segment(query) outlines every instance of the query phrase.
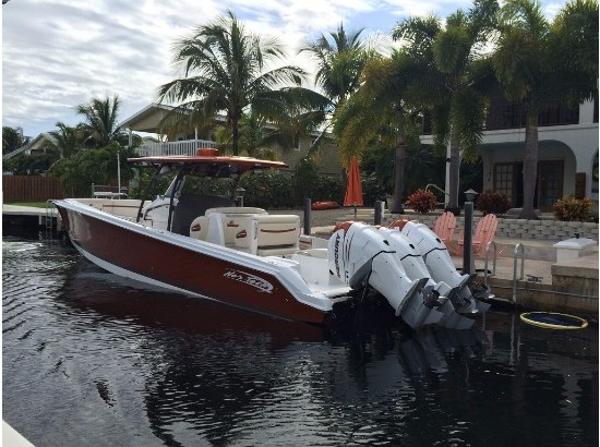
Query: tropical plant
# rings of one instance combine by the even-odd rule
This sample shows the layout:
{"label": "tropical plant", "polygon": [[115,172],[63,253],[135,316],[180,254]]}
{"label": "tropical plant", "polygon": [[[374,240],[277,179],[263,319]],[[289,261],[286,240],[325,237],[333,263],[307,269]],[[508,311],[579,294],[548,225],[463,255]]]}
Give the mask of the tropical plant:
{"label": "tropical plant", "polygon": [[79,149],[84,146],[84,143],[86,135],[86,127],[80,124],[76,127],[72,127],[68,126],[62,122],[58,122],[55,124],[57,130],[49,132],[51,136],[51,145],[58,150],[61,159],[72,155]]}
{"label": "tropical plant", "polygon": [[91,183],[102,184],[117,184],[117,152],[120,152],[120,168],[122,181],[128,181],[133,175],[132,169],[127,164],[127,157],[134,156],[133,150],[121,147],[118,143],[114,142],[104,147],[93,150],[79,152],[68,158],[60,159],[50,167],[49,174],[60,179],[65,190],[72,196],[89,196]]}
{"label": "tropical plant", "polygon": [[567,196],[557,201],[553,206],[554,215],[558,220],[565,221],[585,221],[589,219],[591,215],[592,203],[591,199],[587,198],[578,199],[573,196]]}
{"label": "tropical plant", "polygon": [[437,205],[437,201],[435,196],[431,191],[420,189],[410,194],[407,200],[406,205],[410,208],[421,214],[425,214],[435,209]]}
{"label": "tropical plant", "polygon": [[12,172],[15,175],[32,175],[41,174],[47,172],[54,162],[59,159],[59,152],[55,149],[49,149],[44,152],[27,155],[24,153],[19,154],[5,162],[4,170]]}
{"label": "tropical plant", "polygon": [[489,61],[484,52],[485,45],[494,25],[498,6],[496,0],[476,0],[472,8],[467,11],[459,10],[447,17],[445,25],[435,17],[412,17],[399,22],[393,33],[393,38],[406,44],[403,51],[407,58],[406,67],[412,74],[412,81],[408,88],[412,101],[431,114],[433,126],[434,140],[437,146],[448,146],[449,157],[448,208],[454,211],[458,211],[458,194],[461,150],[465,157],[476,157],[475,149],[481,138],[483,128],[486,97],[493,85],[493,77]]}
{"label": "tropical plant", "polygon": [[365,64],[374,53],[367,49],[360,38],[363,28],[348,34],[344,28],[341,22],[336,31],[325,34],[299,51],[310,53],[317,63],[318,70],[315,75],[315,84],[323,90],[321,102],[316,104],[324,109],[325,113],[319,116],[321,126],[320,133],[313,141],[309,150],[311,154],[319,147],[318,145],[327,133],[333,123],[331,120],[349,97],[357,90],[360,84],[360,77]]}
{"label": "tropical plant", "polygon": [[508,0],[502,8],[498,25],[499,37],[493,60],[494,69],[508,99],[522,103],[525,111],[525,148],[523,172],[523,205],[520,218],[536,219],[534,204],[539,147],[538,138],[539,112],[550,103],[565,102],[575,105],[597,93],[598,63],[598,3],[594,0],[574,0],[566,4],[551,24],[547,21],[537,0]]}
{"label": "tropical plant", "polygon": [[23,136],[23,132],[21,128],[14,128],[6,126],[3,126],[2,131],[2,151],[3,155],[12,152],[17,149],[23,146],[29,142],[29,138]]}
{"label": "tropical plant", "polygon": [[405,168],[407,157],[407,144],[411,142],[418,144],[418,128],[415,124],[418,117],[410,107],[406,99],[409,95],[408,88],[410,82],[410,70],[407,70],[407,54],[402,51],[396,51],[390,58],[372,57],[366,64],[363,70],[360,87],[337,112],[335,119],[335,129],[341,153],[347,161],[369,147],[378,144],[394,147],[394,202],[390,208],[395,212],[401,212],[405,180]]}
{"label": "tropical plant", "polygon": [[511,207],[511,203],[507,196],[503,193],[486,191],[480,194],[476,199],[475,208],[480,211],[485,215],[490,214],[505,214]]}
{"label": "tropical plant", "polygon": [[116,140],[122,133],[118,126],[117,119],[120,103],[119,97],[115,95],[112,99],[108,97],[102,99],[94,98],[87,104],[80,104],[76,109],[78,114],[83,115],[85,120],[82,127],[87,134],[87,143],[95,148],[103,147]]}
{"label": "tropical plant", "polygon": [[[212,121],[218,112],[224,112],[226,117],[226,125],[231,134],[231,151],[237,155],[240,151],[240,125],[244,114],[253,111],[260,115],[269,117],[275,105],[280,105],[283,100],[294,95],[300,96],[305,92],[299,85],[304,71],[294,65],[285,65],[266,70],[266,66],[271,66],[284,56],[282,48],[277,41],[249,34],[230,10],[226,15],[209,24],[200,26],[190,37],[183,39],[177,43],[174,61],[183,66],[184,76],[161,86],[158,91],[160,100],[178,104],[170,115],[170,121],[207,124]],[[297,86],[285,90],[280,87],[291,84]]]}

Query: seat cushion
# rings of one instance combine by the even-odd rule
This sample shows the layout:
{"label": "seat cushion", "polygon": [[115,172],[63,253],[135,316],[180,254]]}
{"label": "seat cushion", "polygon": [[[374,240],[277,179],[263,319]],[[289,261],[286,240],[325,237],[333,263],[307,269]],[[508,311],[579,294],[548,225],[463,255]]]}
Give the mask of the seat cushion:
{"label": "seat cushion", "polygon": [[293,215],[259,215],[254,217],[257,222],[258,249],[273,247],[292,246],[297,248],[300,231],[300,221],[299,216]]}
{"label": "seat cushion", "polygon": [[265,209],[254,207],[220,207],[216,208],[211,208],[206,210],[205,215],[208,216],[214,213],[221,213],[227,215],[236,215],[243,214],[252,215],[257,214],[262,215],[267,213]]}

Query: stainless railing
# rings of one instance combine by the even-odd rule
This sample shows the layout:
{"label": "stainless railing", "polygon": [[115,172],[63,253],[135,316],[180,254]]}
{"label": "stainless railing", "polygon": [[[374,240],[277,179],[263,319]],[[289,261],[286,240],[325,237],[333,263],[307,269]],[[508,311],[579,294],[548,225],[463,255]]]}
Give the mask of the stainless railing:
{"label": "stainless railing", "polygon": [[136,148],[136,149],[140,156],[152,156],[173,155],[186,156],[195,155],[198,148],[212,148],[216,147],[216,143],[213,141],[196,139],[198,140],[187,140],[171,142],[146,143]]}
{"label": "stainless railing", "polygon": [[444,199],[444,201],[442,202],[438,202],[438,205],[445,205],[446,201],[446,199],[449,195],[445,190],[434,184],[428,184],[425,186],[425,190],[429,192],[430,188],[434,189],[443,195]]}
{"label": "stainless railing", "polygon": [[[517,243],[514,248],[513,255],[513,270],[512,299],[514,305],[517,301],[517,289],[518,281],[524,279],[525,253],[525,247],[521,243]],[[519,253],[521,257],[521,263],[520,276],[517,278],[518,260]]]}
{"label": "stainless railing", "polygon": [[[490,241],[487,245],[485,249],[484,268],[484,282],[485,286],[489,288],[489,276],[495,276],[496,272],[497,258],[497,247],[495,241]],[[493,255],[492,260],[492,269],[490,273],[489,264],[490,252]]]}

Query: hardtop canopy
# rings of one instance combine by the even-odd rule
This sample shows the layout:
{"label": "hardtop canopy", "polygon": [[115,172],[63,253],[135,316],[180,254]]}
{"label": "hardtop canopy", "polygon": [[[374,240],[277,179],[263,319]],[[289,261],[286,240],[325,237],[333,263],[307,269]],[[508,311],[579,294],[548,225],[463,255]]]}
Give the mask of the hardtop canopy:
{"label": "hardtop canopy", "polygon": [[195,171],[214,172],[218,177],[234,174],[241,174],[253,170],[274,168],[277,169],[283,169],[289,166],[281,161],[264,160],[251,157],[231,156],[222,156],[216,155],[217,151],[204,149],[198,151],[198,155],[190,156],[156,156],[133,158],[129,158],[128,162],[141,166],[149,166],[160,167],[164,166],[185,167]]}

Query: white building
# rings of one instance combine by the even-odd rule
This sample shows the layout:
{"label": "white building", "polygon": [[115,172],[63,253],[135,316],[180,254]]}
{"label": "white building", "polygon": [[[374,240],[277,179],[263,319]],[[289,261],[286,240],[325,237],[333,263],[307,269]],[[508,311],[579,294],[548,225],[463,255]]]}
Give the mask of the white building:
{"label": "white building", "polygon": [[[592,198],[598,207],[598,114],[597,101],[587,101],[572,109],[558,104],[541,111],[539,119],[539,153],[538,176],[535,203],[538,208],[544,211],[549,211],[556,200],[567,195]],[[510,103],[502,98],[495,98],[491,102],[481,145],[479,151],[484,165],[483,180],[484,190],[505,193],[514,206],[521,207],[523,198],[522,170],[525,141],[524,113],[519,106]],[[433,144],[431,135],[423,135],[421,139],[424,144]]]}

